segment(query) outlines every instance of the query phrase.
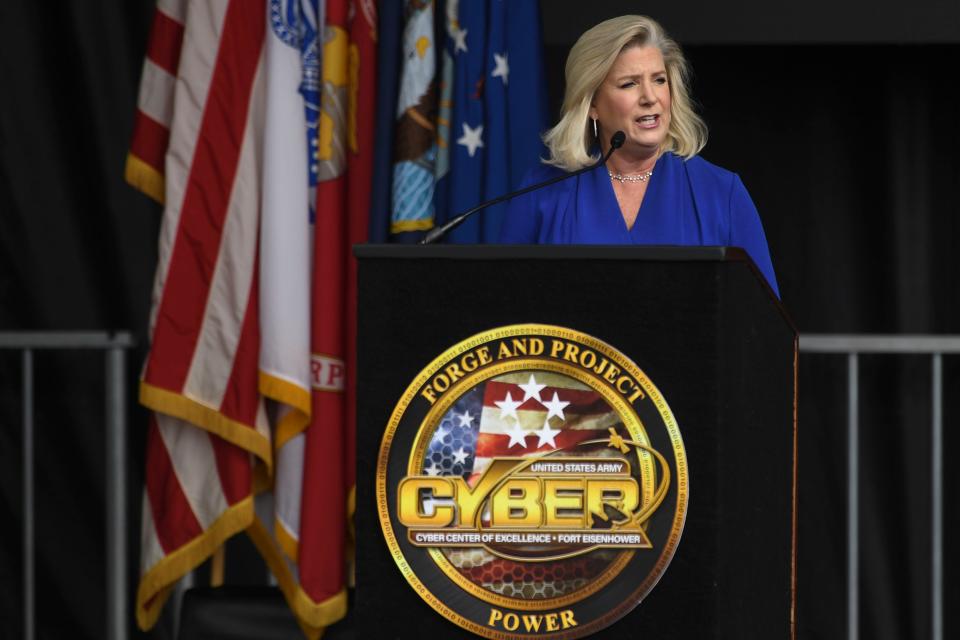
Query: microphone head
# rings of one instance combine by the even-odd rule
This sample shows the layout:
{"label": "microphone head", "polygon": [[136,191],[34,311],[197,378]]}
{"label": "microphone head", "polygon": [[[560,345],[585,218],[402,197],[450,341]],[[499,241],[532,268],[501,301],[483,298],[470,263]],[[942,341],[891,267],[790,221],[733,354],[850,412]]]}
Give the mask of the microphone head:
{"label": "microphone head", "polygon": [[610,141],[610,145],[612,149],[618,149],[624,144],[625,140],[625,135],[623,131],[617,131],[612,137]]}

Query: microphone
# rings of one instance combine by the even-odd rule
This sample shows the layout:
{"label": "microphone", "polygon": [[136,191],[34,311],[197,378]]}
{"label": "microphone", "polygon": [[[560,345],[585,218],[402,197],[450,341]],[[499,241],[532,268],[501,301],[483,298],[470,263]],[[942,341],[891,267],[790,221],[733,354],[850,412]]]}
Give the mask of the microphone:
{"label": "microphone", "polygon": [[465,221],[469,217],[475,213],[488,207],[575,176],[594,169],[604,164],[614,152],[625,143],[625,134],[621,131],[617,131],[611,138],[609,151],[596,163],[580,169],[574,172],[555,177],[539,183],[517,190],[479,204],[463,213],[458,215],[440,227],[430,230],[421,241],[421,245],[432,244]]}

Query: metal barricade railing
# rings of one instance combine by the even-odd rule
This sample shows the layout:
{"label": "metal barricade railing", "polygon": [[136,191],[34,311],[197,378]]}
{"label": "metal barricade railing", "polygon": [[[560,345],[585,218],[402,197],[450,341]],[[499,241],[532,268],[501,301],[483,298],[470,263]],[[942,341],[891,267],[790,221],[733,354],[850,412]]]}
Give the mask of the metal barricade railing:
{"label": "metal barricade railing", "polygon": [[[0,350],[20,350],[22,355],[23,447],[23,477],[24,523],[23,530],[24,640],[33,640],[35,635],[34,494],[34,453],[33,449],[34,417],[34,372],[33,351],[38,350],[96,349],[106,351],[106,453],[107,469],[106,492],[107,518],[107,637],[111,640],[123,640],[127,637],[126,522],[125,474],[126,470],[126,418],[125,351],[134,345],[130,333],[61,332],[0,333]],[[825,335],[805,334],[800,337],[800,352],[805,353],[845,354],[847,358],[848,409],[847,414],[848,467],[847,524],[847,616],[848,640],[858,640],[859,509],[858,408],[860,354],[929,354],[932,362],[932,455],[931,465],[932,529],[931,540],[932,640],[943,640],[943,524],[942,444],[943,354],[960,354],[960,336],[880,335]]]}
{"label": "metal barricade railing", "polygon": [[858,401],[859,393],[859,354],[872,354],[930,355],[932,380],[932,421],[931,472],[930,481],[932,510],[931,525],[931,640],[943,640],[943,480],[942,476],[943,390],[943,354],[960,354],[960,336],[900,335],[821,335],[807,334],[800,337],[799,346],[802,353],[846,354],[847,360],[847,432],[848,454],[847,476],[848,482],[847,509],[847,640],[858,640],[859,574],[859,459],[858,455],[859,429]]}
{"label": "metal barricade railing", "polygon": [[106,377],[105,405],[106,411],[106,507],[107,511],[106,544],[107,569],[106,573],[107,639],[124,640],[127,636],[127,614],[125,604],[128,599],[126,573],[126,452],[126,350],[134,345],[130,333],[66,332],[0,332],[0,350],[17,350],[21,351],[23,420],[23,558],[24,640],[33,640],[36,634],[35,619],[36,587],[34,541],[34,350],[61,350],[92,349],[105,351]]}

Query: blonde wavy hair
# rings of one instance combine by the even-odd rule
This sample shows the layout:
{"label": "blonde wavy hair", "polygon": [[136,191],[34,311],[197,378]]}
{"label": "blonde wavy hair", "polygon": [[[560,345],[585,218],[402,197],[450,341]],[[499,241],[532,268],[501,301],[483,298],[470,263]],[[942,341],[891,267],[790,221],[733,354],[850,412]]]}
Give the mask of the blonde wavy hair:
{"label": "blonde wavy hair", "polygon": [[621,52],[632,47],[645,46],[656,47],[662,54],[666,68],[671,97],[671,120],[662,151],[670,151],[687,159],[693,157],[705,146],[707,138],[707,124],[694,112],[688,89],[689,67],[680,47],[655,20],[645,16],[627,15],[601,22],[584,33],[573,46],[568,56],[565,69],[566,86],[560,121],[542,137],[550,154],[544,162],[571,172],[598,161],[599,154],[591,155],[590,150],[595,144],[589,113],[593,97]]}

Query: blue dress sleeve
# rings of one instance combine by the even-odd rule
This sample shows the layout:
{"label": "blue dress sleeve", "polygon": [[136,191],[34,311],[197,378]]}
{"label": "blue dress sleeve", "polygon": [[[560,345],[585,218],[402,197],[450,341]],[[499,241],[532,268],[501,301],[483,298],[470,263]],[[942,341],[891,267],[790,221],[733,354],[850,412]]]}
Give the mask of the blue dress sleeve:
{"label": "blue dress sleeve", "polygon": [[753,202],[739,177],[734,175],[730,196],[730,237],[727,245],[741,247],[745,249],[764,276],[779,299],[780,295],[765,235],[759,215]]}

